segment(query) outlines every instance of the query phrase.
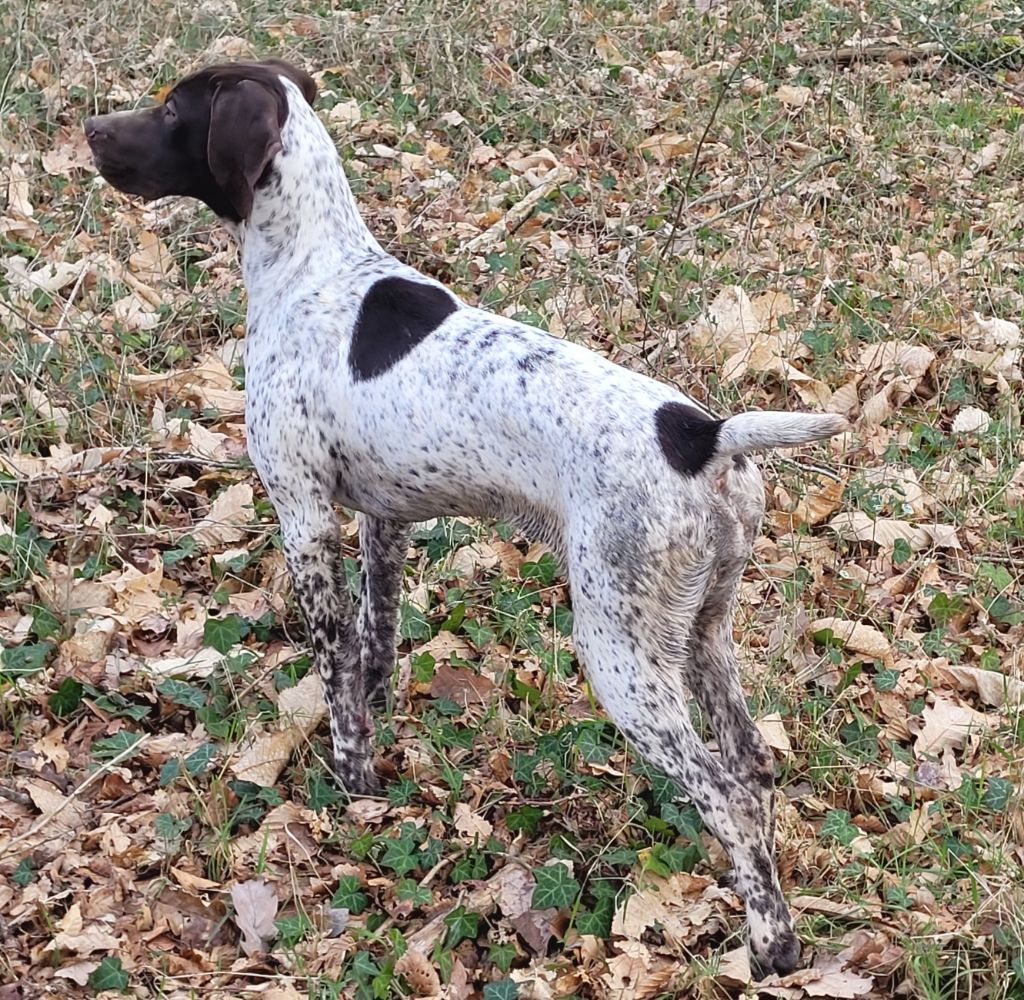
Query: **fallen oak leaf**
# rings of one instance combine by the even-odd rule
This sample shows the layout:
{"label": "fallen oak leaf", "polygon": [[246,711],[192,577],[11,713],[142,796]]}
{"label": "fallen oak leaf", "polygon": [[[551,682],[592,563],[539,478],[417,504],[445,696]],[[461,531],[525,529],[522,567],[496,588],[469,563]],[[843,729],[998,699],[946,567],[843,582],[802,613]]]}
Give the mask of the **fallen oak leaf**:
{"label": "fallen oak leaf", "polygon": [[207,515],[193,528],[192,535],[203,547],[239,542],[246,534],[241,525],[250,523],[253,516],[253,489],[249,483],[235,483],[220,493],[213,502]]}
{"label": "fallen oak leaf", "polygon": [[959,704],[941,695],[937,695],[932,703],[926,705],[921,714],[923,724],[915,739],[915,753],[920,754],[939,754],[946,749],[961,747],[970,736],[995,728],[999,722],[997,718]]}
{"label": "fallen oak leaf", "polygon": [[973,667],[950,665],[938,667],[938,672],[952,685],[964,690],[977,693],[985,704],[1001,709],[1005,704],[1018,705],[1024,702],[1024,681],[996,671]]}
{"label": "fallen oak leaf", "polygon": [[257,736],[233,763],[231,769],[239,779],[266,787],[272,787],[295,749],[309,737],[327,712],[320,675],[314,671],[306,674],[297,684],[282,691],[278,697],[278,714],[281,730]]}
{"label": "fallen oak leaf", "polygon": [[932,547],[959,549],[960,545],[955,528],[945,525],[913,525],[905,521],[888,518],[872,518],[861,511],[851,511],[838,514],[827,525],[844,540],[873,543],[886,550],[891,550],[897,541],[901,540],[907,543],[914,552]]}
{"label": "fallen oak leaf", "polygon": [[273,887],[261,879],[237,883],[231,887],[230,896],[235,909],[234,920],[242,934],[241,946],[246,955],[250,957],[265,951],[267,946],[278,934],[275,922],[278,905],[278,900]]}

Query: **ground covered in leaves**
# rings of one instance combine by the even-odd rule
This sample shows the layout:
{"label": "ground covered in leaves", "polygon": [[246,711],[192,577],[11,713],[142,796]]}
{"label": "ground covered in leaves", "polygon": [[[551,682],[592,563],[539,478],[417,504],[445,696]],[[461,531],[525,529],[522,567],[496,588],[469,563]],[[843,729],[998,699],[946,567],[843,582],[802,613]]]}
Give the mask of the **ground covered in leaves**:
{"label": "ground covered in leaves", "polygon": [[[780,5],[561,0],[552,3],[342,0],[93,3],[0,1],[0,429],[0,693],[0,982],[2,1000],[49,995],[528,998],[532,997],[1024,997],[1024,815],[1021,808],[1024,477],[1020,316],[1024,305],[1024,14],[1011,0],[965,3],[801,0]],[[769,515],[744,584],[737,626],[751,706],[778,758],[780,867],[804,947],[801,972],[749,986],[740,902],[728,886],[725,857],[684,799],[633,755],[593,703],[572,651],[570,597],[552,557],[506,527],[451,520],[419,526],[410,553],[393,712],[377,724],[386,797],[346,802],[327,776],[321,700],[284,568],[275,517],[244,454],[244,298],[233,247],[205,209],[172,201],[145,206],[116,194],[93,173],[79,127],[89,112],[134,106],[206,60],[269,54],[291,58],[317,74],[321,111],[372,226],[393,253],[439,276],[472,301],[537,324],[703,397],[716,408],[800,407],[844,412],[856,427],[843,441],[764,462]]]}

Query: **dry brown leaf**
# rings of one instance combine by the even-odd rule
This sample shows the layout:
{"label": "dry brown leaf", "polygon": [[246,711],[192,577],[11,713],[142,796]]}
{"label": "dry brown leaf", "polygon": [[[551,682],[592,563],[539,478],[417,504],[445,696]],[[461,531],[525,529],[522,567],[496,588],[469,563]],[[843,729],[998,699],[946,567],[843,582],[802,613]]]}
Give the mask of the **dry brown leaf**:
{"label": "dry brown leaf", "polygon": [[792,753],[792,747],[781,714],[777,712],[773,712],[755,720],[755,724],[768,746],[777,751],[784,757],[790,757]]}
{"label": "dry brown leaf", "polygon": [[75,170],[95,171],[92,155],[85,137],[84,129],[72,128],[67,130],[63,129],[55,138],[53,145],[42,154],[41,161],[44,169],[48,174],[68,176]]}
{"label": "dry brown leaf", "polygon": [[130,449],[122,448],[106,448],[98,447],[72,453],[66,445],[64,450],[56,446],[50,450],[52,455],[42,458],[19,454],[0,454],[0,467],[13,476],[33,479],[50,476],[94,471],[128,454]]}
{"label": "dry brown leaf", "polygon": [[203,647],[190,654],[170,656],[145,660],[146,670],[155,677],[180,677],[203,678],[209,676],[220,664],[225,657],[212,647]]}
{"label": "dry brown leaf", "polygon": [[775,335],[757,334],[751,343],[732,354],[723,364],[721,376],[722,381],[728,384],[738,381],[748,372],[773,374],[788,382],[799,383],[813,380],[783,358],[781,352],[782,346]]}
{"label": "dry brown leaf", "polygon": [[499,881],[498,904],[505,915],[511,918],[516,917],[532,908],[532,896],[537,884],[534,875],[517,864],[510,864],[501,870],[503,875]]}
{"label": "dry brown leaf", "polygon": [[818,486],[811,488],[807,494],[799,500],[792,514],[798,525],[817,525],[823,522],[840,506],[845,488],[845,479],[823,478]]}
{"label": "dry brown leaf", "polygon": [[696,143],[694,137],[673,133],[658,133],[642,141],[639,145],[639,149],[650,153],[658,162],[663,163],[677,157],[689,155],[695,149]]}
{"label": "dry brown leaf", "polygon": [[997,726],[999,719],[955,702],[941,695],[936,695],[933,702],[925,706],[922,714],[923,726],[916,736],[915,747],[916,754],[941,754],[945,749],[961,747],[969,737],[978,735]]}
{"label": "dry brown leaf", "polygon": [[719,960],[718,971],[715,979],[728,985],[739,986],[744,986],[752,981],[749,949],[745,943],[723,954]]}
{"label": "dry brown leaf", "polygon": [[880,630],[862,623],[849,621],[835,617],[824,617],[811,622],[806,627],[805,632],[812,636],[824,631],[831,631],[834,639],[845,648],[882,661],[887,664],[892,664],[892,647],[887,637]]}
{"label": "dry brown leaf", "polygon": [[963,690],[977,693],[985,704],[1001,709],[1004,705],[1018,706],[1024,703],[1024,681],[999,672],[972,667],[950,665],[939,667],[939,673],[945,676],[948,683]]}
{"label": "dry brown leaf", "polygon": [[295,685],[282,691],[278,698],[279,723],[283,728],[279,731],[258,736],[247,746],[230,767],[238,778],[266,787],[274,785],[282,770],[297,747],[306,741],[327,712],[319,674],[314,671],[307,674]]}
{"label": "dry brown leaf", "polygon": [[274,888],[262,879],[256,879],[237,883],[231,887],[230,894],[234,909],[234,920],[242,934],[241,946],[246,955],[251,957],[267,950],[269,944],[278,934],[275,922],[278,907],[278,901]]}
{"label": "dry brown leaf", "polygon": [[762,329],[762,321],[742,286],[725,286],[704,314],[692,325],[689,341],[696,347],[708,352],[719,360],[748,348]]}
{"label": "dry brown leaf", "polygon": [[987,430],[991,422],[989,415],[978,407],[968,406],[960,409],[953,421],[952,431],[957,434],[973,433],[984,434]]}
{"label": "dry brown leaf", "polygon": [[454,807],[453,825],[460,835],[462,841],[469,844],[486,841],[493,831],[493,824],[472,810],[466,802],[459,802]]}
{"label": "dry brown leaf", "polygon": [[41,815],[46,818],[49,836],[70,832],[82,826],[88,814],[86,808],[82,803],[63,794],[49,782],[35,779],[31,779],[18,783],[28,794]]}
{"label": "dry brown leaf", "polygon": [[617,41],[607,33],[602,32],[595,40],[595,50],[599,58],[606,64],[616,66],[626,66],[627,60],[621,50]]}
{"label": "dry brown leaf", "polygon": [[116,638],[118,623],[110,618],[101,618],[95,619],[81,618],[76,623],[73,635],[60,645],[60,661],[69,668],[84,667],[97,663],[105,658]]}
{"label": "dry brown leaf", "polygon": [[138,331],[146,331],[154,329],[160,322],[159,312],[150,303],[138,290],[133,290],[127,295],[114,302],[111,308],[114,317],[122,327],[129,330]]}
{"label": "dry brown leaf", "polygon": [[912,525],[902,520],[882,518],[873,519],[862,511],[851,511],[838,514],[829,522],[829,526],[844,540],[876,544],[883,549],[890,550],[898,539],[906,542],[914,552],[932,547],[959,548],[954,527],[941,525]]}
{"label": "dry brown leaf", "polygon": [[790,295],[783,290],[773,289],[756,296],[751,302],[752,309],[765,332],[777,330],[779,318],[791,315],[796,311],[796,307]]}
{"label": "dry brown leaf", "polygon": [[194,528],[192,533],[198,543],[207,548],[214,546],[237,542],[246,536],[246,531],[239,526],[249,524],[253,517],[253,489],[249,483],[234,483],[220,493],[211,505],[209,513]]}
{"label": "dry brown leaf", "polygon": [[25,399],[43,421],[51,425],[58,433],[63,442],[70,427],[70,412],[64,407],[56,404],[30,382],[23,386],[23,394]]}
{"label": "dry brown leaf", "polygon": [[559,165],[559,161],[555,154],[546,148],[526,155],[508,157],[505,161],[507,167],[517,173],[525,173],[538,170],[545,171],[550,171]]}
{"label": "dry brown leaf", "polygon": [[965,326],[965,337],[973,342],[974,346],[987,351],[1010,349],[1022,346],[1022,336],[1020,327],[1016,322],[996,317],[984,317],[975,311],[971,316],[972,322]]}
{"label": "dry brown leaf", "polygon": [[438,973],[427,956],[417,949],[409,948],[397,961],[394,967],[396,972],[404,976],[417,996],[428,997],[436,997],[441,995],[441,983]]}
{"label": "dry brown leaf", "polygon": [[796,973],[787,978],[787,982],[798,982],[808,997],[822,997],[831,1000],[853,1000],[873,991],[875,986],[874,980],[844,968],[844,963],[834,956],[829,956],[821,965],[805,971]]}
{"label": "dry brown leaf", "polygon": [[9,211],[26,218],[34,217],[35,211],[31,199],[29,180],[21,164],[14,160],[9,160],[6,165],[6,170],[8,175],[7,196],[7,207]]}
{"label": "dry brown leaf", "polygon": [[613,935],[637,941],[647,929],[656,925],[674,951],[694,942],[706,929],[706,925],[715,915],[720,904],[717,899],[705,898],[711,883],[709,879],[677,873],[666,879],[651,878],[645,887],[628,898],[617,910],[612,923]]}
{"label": "dry brown leaf", "polygon": [[924,376],[935,362],[936,358],[934,351],[922,345],[898,341],[884,341],[866,345],[862,350],[857,365],[857,369],[864,372],[900,373],[912,379],[918,379]]}
{"label": "dry brown leaf", "polygon": [[54,950],[82,955],[89,955],[95,952],[119,952],[123,943],[121,939],[98,923],[93,923],[77,932],[58,931],[47,946],[47,951]]}
{"label": "dry brown leaf", "polygon": [[474,704],[484,704],[489,702],[495,687],[494,682],[487,677],[476,673],[469,668],[452,666],[446,663],[437,667],[432,680],[430,690],[432,697],[447,699],[464,708]]}
{"label": "dry brown leaf", "polygon": [[145,230],[139,233],[137,250],[129,256],[129,267],[142,281],[148,284],[163,282],[177,282],[179,275],[178,267],[166,246],[155,233]]}
{"label": "dry brown leaf", "polygon": [[784,84],[776,90],[775,95],[777,100],[792,110],[800,110],[811,100],[813,93],[809,87]]}

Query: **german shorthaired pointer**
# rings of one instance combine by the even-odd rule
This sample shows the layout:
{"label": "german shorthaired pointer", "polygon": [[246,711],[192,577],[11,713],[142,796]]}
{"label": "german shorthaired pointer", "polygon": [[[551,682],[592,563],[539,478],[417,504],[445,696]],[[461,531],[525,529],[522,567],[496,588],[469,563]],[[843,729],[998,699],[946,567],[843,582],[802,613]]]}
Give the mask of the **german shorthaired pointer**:
{"label": "german shorthaired pointer", "polygon": [[[240,245],[248,297],[247,428],[252,459],[280,517],[286,554],[329,704],[336,773],[352,794],[374,790],[369,704],[387,690],[395,658],[396,612],[410,523],[449,514],[508,519],[551,545],[567,569],[573,595],[576,647],[602,704],[625,735],[688,794],[732,858],[737,889],[746,898],[755,966],[784,973],[796,966],[800,949],[774,867],[773,757],[752,721],[740,686],[731,629],[737,586],[763,515],[763,488],[758,469],[744,454],[828,438],[848,426],[841,416],[754,411],[719,420],[685,394],[536,329],[465,304],[438,283],[386,254],[361,219],[331,138],[310,106],[317,90],[311,77],[280,61],[210,66],[178,82],[162,106],[89,118],[84,128],[100,172],[118,189],[148,198],[177,194],[200,198],[224,219]],[[364,578],[357,616],[346,592],[334,502],[358,510]],[[716,730],[721,756],[711,754],[691,725],[685,690],[691,691]]]}

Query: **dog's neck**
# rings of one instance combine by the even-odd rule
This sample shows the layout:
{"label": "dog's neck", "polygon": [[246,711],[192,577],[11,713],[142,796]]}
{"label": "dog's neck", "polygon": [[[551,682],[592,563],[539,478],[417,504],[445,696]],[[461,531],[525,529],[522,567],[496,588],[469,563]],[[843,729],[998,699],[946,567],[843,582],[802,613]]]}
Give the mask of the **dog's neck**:
{"label": "dog's neck", "polygon": [[250,297],[257,286],[267,292],[269,281],[276,287],[275,294],[299,281],[312,267],[319,274],[325,273],[325,262],[333,260],[342,271],[363,258],[385,254],[365,224],[338,158],[337,149],[325,128],[293,82],[282,78],[288,97],[289,112],[281,131],[282,150],[274,157],[267,175],[255,192],[251,216],[245,221],[231,227],[242,251],[244,274]]}

